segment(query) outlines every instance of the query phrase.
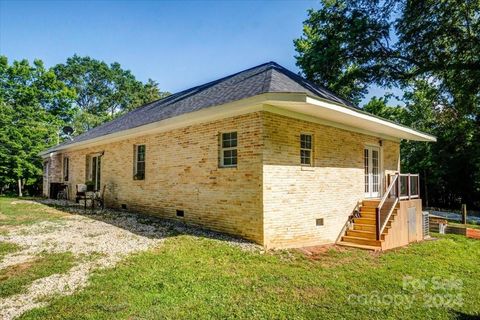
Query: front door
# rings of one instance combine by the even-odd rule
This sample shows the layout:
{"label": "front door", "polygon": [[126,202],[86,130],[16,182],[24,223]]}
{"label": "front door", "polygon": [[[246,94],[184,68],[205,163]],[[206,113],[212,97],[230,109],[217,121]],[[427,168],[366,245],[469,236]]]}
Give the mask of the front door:
{"label": "front door", "polygon": [[364,156],[365,192],[365,197],[370,198],[379,197],[380,195],[380,151],[379,147],[367,146],[364,150]]}

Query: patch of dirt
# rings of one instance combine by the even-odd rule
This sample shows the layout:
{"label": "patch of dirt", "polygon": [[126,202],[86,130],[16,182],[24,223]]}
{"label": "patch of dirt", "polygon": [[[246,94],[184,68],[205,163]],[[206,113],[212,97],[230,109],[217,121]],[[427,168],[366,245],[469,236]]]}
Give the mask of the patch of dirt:
{"label": "patch of dirt", "polygon": [[320,299],[326,295],[326,289],[321,287],[316,287],[312,286],[310,287],[300,288],[296,289],[296,293],[305,300]]}
{"label": "patch of dirt", "polygon": [[337,252],[344,252],[348,250],[347,248],[333,244],[326,244],[328,245],[314,246],[300,248],[296,249],[299,251],[303,254],[309,259],[314,260],[318,260],[330,254],[331,254],[332,251]]}
{"label": "patch of dirt", "polygon": [[36,260],[32,260],[14,265],[11,266],[3,270],[1,270],[0,277],[0,281],[5,280],[11,277],[17,276],[22,274],[34,265],[38,260],[39,259],[34,259]]}
{"label": "patch of dirt", "polygon": [[9,203],[13,205],[20,204],[32,204],[38,205],[42,204],[36,201],[30,200],[16,200]]}

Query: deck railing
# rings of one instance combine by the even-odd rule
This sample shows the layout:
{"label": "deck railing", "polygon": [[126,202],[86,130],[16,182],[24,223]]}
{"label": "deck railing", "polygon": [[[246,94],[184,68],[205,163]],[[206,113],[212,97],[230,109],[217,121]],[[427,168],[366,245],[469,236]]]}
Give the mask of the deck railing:
{"label": "deck railing", "polygon": [[419,192],[420,188],[419,183],[419,174],[401,174],[397,173],[394,175],[388,175],[388,186],[380,202],[376,208],[376,239],[380,240],[383,232],[398,202],[402,200],[409,199],[419,198],[420,194]]}

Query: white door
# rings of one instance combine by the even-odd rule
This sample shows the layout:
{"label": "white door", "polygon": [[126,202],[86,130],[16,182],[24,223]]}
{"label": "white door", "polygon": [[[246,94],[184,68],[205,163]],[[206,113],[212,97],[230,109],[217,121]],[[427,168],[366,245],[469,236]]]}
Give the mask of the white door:
{"label": "white door", "polygon": [[379,197],[380,195],[380,151],[379,147],[367,146],[364,150],[364,157],[365,191],[365,197],[370,198]]}

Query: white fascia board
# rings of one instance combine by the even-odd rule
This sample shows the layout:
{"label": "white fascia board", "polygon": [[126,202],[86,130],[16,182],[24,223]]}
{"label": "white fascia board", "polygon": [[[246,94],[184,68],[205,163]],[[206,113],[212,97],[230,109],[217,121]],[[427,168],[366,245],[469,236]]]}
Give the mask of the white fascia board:
{"label": "white fascia board", "polygon": [[310,116],[326,121],[333,126],[342,127],[348,130],[357,131],[380,137],[385,137],[392,140],[399,139],[418,141],[428,141],[432,142],[437,141],[435,137],[408,127],[402,126],[389,121],[369,114],[365,112],[344,106],[335,104],[316,98],[305,95],[304,103],[294,102],[289,102],[271,101],[271,105],[277,106],[293,112]]}
{"label": "white fascia board", "polygon": [[354,121],[357,125],[358,128],[369,130],[373,129],[374,132],[393,136],[399,138],[408,140],[436,142],[436,137],[405,126],[400,125],[364,112],[343,106],[340,106],[333,104],[311,97],[307,96],[306,99],[307,104],[311,104],[322,108],[326,111],[331,111],[331,113],[337,113],[343,115],[342,119],[346,119],[343,123],[349,125],[345,122],[352,122],[352,119],[362,120],[360,122]]}

